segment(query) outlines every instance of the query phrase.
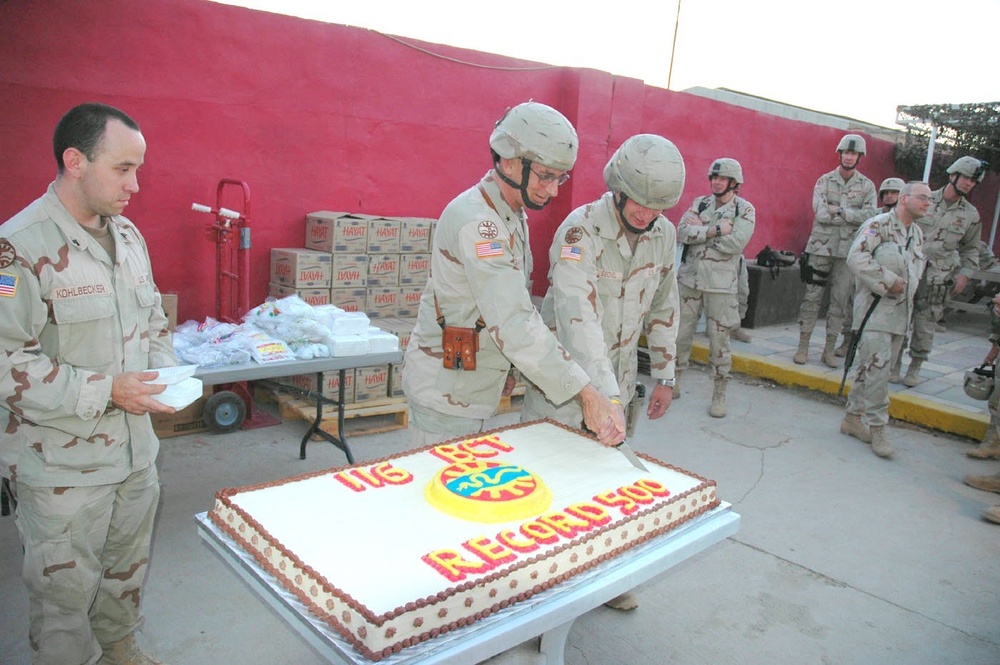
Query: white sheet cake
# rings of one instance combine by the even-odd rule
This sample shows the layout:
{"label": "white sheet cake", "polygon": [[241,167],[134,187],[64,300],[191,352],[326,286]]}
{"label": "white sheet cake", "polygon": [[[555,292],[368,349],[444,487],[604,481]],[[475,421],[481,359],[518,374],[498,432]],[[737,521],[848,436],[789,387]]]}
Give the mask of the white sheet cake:
{"label": "white sheet cake", "polygon": [[471,622],[541,591],[676,526],[718,505],[715,483],[644,455],[649,473],[633,467],[619,451],[605,447],[584,434],[547,421],[509,427],[359,465],[303,475],[263,485],[219,491],[210,518],[256,558],[258,562],[365,656],[374,660]]}

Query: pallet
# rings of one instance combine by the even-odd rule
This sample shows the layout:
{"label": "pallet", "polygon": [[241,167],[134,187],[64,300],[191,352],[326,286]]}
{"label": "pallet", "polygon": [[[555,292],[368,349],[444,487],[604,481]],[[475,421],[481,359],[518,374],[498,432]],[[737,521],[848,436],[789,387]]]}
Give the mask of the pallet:
{"label": "pallet", "polygon": [[[345,405],[345,433],[349,436],[356,436],[379,433],[408,428],[408,404],[405,396],[361,403]],[[273,396],[278,404],[280,416],[284,419],[298,418],[311,422],[316,418],[316,401],[279,392]],[[337,406],[323,404],[321,430],[335,436],[339,435]]]}
{"label": "pallet", "polygon": [[522,408],[523,398],[525,391],[525,384],[515,385],[510,396],[502,396],[497,410],[497,414],[502,414],[515,412],[519,412]]}

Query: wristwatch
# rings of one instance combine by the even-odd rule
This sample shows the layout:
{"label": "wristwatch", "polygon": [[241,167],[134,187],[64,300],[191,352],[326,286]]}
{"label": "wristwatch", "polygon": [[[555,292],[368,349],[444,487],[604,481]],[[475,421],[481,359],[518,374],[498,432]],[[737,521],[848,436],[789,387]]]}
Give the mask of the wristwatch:
{"label": "wristwatch", "polygon": [[674,377],[669,379],[657,379],[657,384],[661,386],[672,387],[675,385],[675,381]]}
{"label": "wristwatch", "polygon": [[717,225],[716,223],[715,228],[716,237],[720,237],[721,235],[721,227],[718,223]]}

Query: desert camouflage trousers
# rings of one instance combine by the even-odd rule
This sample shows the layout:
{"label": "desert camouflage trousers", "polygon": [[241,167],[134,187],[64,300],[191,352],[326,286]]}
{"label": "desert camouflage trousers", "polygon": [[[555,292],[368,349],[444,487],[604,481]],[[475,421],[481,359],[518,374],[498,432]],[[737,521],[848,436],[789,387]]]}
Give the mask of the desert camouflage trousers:
{"label": "desert camouflage trousers", "polygon": [[17,500],[16,521],[24,551],[23,578],[29,593],[29,640],[35,665],[75,665],[95,663],[101,656],[100,645],[115,642],[133,632],[141,622],[141,588],[146,574],[155,515],[160,492],[155,464],[134,473],[119,485],[49,488],[14,483]]}
{"label": "desert camouflage trousers", "polygon": [[909,352],[911,358],[926,360],[932,348],[937,322],[944,318],[945,302],[952,287],[952,283],[933,285],[928,284],[925,280],[921,280],[915,295],[913,310]]}
{"label": "desert camouflage trousers", "polygon": [[829,334],[851,332],[853,313],[853,301],[855,290],[855,279],[846,264],[846,258],[817,256],[810,255],[809,262],[813,269],[829,273],[826,285],[807,284],[799,312],[800,333],[812,333],[819,315],[825,289],[830,288],[830,300],[826,317],[826,329]]}
{"label": "desert camouflage trousers", "polygon": [[885,332],[867,330],[862,333],[857,349],[854,361],[852,386],[849,392],[846,410],[848,414],[861,416],[863,422],[869,426],[886,426],[889,421],[889,376],[892,359],[900,352],[904,339],[904,335]]}
{"label": "desert camouflage trousers", "polygon": [[677,339],[677,369],[686,369],[689,365],[694,334],[703,308],[705,313],[706,323],[706,331],[709,341],[709,362],[713,369],[713,379],[729,378],[732,363],[731,358],[730,330],[740,324],[736,294],[704,292],[679,284],[680,304],[680,322]]}
{"label": "desert camouflage trousers", "polygon": [[455,416],[439,413],[416,404],[410,400],[409,405],[409,431],[411,448],[420,448],[468,435],[472,436],[484,430],[485,420]]}

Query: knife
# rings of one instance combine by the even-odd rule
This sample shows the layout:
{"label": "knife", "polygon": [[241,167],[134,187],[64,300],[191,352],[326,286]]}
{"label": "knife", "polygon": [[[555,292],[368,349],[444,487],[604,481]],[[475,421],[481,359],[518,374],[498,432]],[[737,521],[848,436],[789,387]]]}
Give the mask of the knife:
{"label": "knife", "polygon": [[624,440],[616,446],[616,449],[620,451],[632,465],[638,469],[649,472],[648,469],[628,444]]}

